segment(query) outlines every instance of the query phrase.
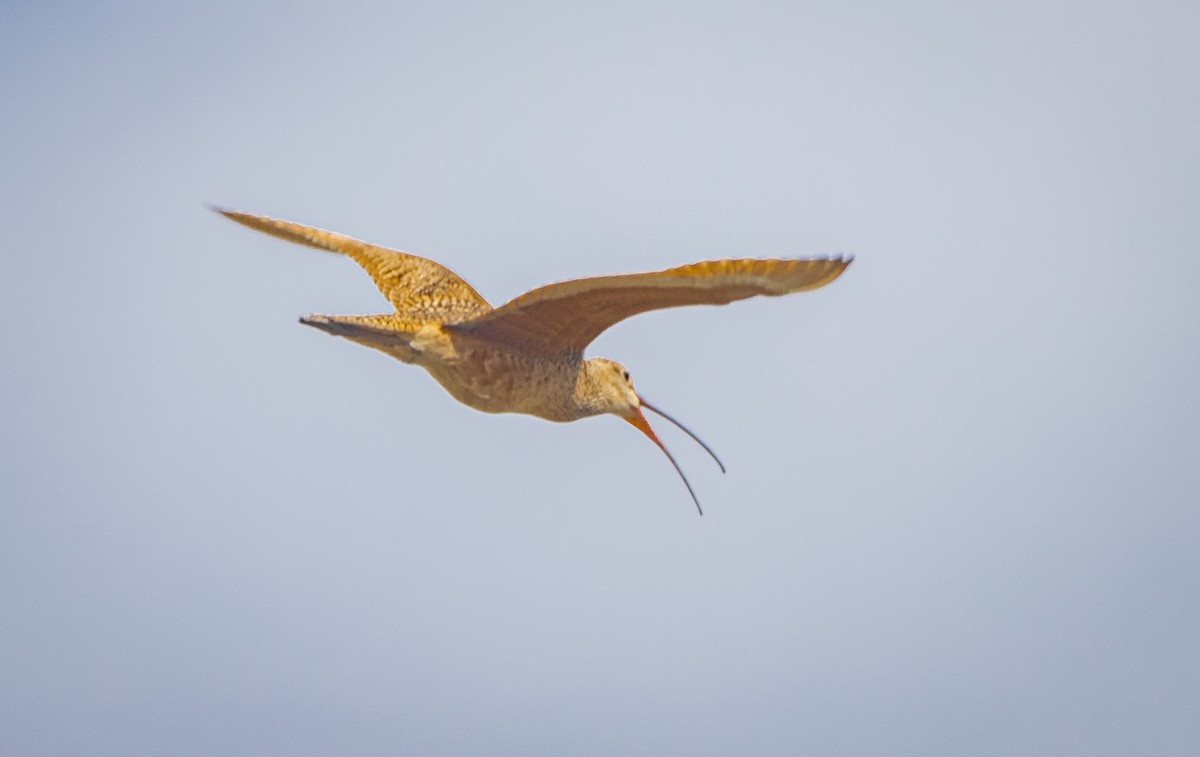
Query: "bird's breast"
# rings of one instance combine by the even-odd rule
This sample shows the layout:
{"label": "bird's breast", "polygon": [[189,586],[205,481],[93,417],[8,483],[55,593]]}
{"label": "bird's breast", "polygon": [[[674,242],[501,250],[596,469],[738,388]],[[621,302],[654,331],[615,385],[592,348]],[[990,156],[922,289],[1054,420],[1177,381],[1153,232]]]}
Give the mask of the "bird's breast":
{"label": "bird's breast", "polygon": [[575,385],[582,361],[580,356],[545,356],[528,354],[486,341],[438,329],[438,334],[420,334],[413,344],[420,354],[416,362],[423,367],[457,400],[475,409],[491,413],[523,413],[558,422],[574,420],[583,416],[573,401]]}

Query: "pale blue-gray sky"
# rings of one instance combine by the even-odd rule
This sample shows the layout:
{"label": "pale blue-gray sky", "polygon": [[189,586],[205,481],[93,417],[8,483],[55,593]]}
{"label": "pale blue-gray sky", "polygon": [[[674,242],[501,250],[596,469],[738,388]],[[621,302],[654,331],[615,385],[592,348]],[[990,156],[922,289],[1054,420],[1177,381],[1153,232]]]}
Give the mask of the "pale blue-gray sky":
{"label": "pale blue-gray sky", "polygon": [[[0,224],[6,239],[0,289],[0,754],[1195,754],[1200,751],[1200,96],[1200,7],[1193,3],[386,3],[272,4],[5,4],[0,11]],[[701,433],[726,460],[726,477],[677,431],[662,429],[707,507],[701,520],[665,459],[633,429],[611,417],[560,426],[520,416],[486,416],[458,405],[423,372],[296,324],[305,312],[378,313],[386,304],[351,262],[253,234],[206,211],[204,201],[294,219],[432,257],[452,267],[495,303],[549,280],[665,267],[712,257],[854,254],[857,262],[834,286],[801,296],[639,316],[604,334],[592,351],[627,363],[644,394]]]}

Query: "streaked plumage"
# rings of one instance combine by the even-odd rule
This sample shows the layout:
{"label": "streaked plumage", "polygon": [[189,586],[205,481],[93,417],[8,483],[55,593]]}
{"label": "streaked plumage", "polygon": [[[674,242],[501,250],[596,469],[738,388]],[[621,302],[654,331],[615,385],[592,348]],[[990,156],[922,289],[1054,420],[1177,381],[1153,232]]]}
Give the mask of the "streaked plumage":
{"label": "streaked plumage", "polygon": [[837,278],[852,259],[764,260],[747,259],[707,261],[657,272],[576,279],[536,288],[495,309],[461,277],[434,261],[299,224],[228,210],[214,209],[226,217],[251,228],[291,242],[346,255],[363,267],[393,307],[393,313],[363,316],[307,315],[301,322],[423,367],[459,401],[484,412],[521,412],[561,423],[604,413],[616,414],[638,428],[661,448],[683,478],[682,472],[645,420],[641,407],[659,412],[637,394],[623,365],[603,358],[583,359],[584,348],[605,329],[637,313],[687,305],[719,305],[755,296],[777,296],[821,287]]}

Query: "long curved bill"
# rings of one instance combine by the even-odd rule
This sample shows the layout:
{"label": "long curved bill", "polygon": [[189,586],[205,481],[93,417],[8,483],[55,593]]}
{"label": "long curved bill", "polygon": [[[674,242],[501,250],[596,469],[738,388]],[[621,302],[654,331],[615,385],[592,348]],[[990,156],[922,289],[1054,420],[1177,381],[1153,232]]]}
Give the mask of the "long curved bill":
{"label": "long curved bill", "polygon": [[[695,504],[700,515],[703,515],[702,508],[694,491],[682,470],[675,459],[656,434],[648,422],[640,407],[635,410],[635,414],[626,420],[644,434],[662,450],[675,469],[685,485]],[[662,416],[685,432],[709,453],[717,463],[723,474],[726,470],[723,464],[711,449],[693,433],[673,418],[639,397],[642,406]]]}

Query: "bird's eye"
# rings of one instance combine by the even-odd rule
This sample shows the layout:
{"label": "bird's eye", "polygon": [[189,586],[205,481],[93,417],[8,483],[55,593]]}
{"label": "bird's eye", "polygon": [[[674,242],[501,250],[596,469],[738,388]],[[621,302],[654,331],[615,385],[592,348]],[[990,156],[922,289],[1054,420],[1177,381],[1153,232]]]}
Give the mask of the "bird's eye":
{"label": "bird's eye", "polygon": [[624,380],[629,381],[630,379],[630,375],[628,371],[627,370],[623,372],[623,376]]}

